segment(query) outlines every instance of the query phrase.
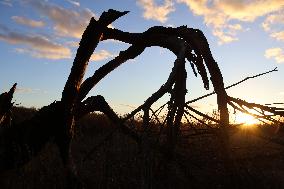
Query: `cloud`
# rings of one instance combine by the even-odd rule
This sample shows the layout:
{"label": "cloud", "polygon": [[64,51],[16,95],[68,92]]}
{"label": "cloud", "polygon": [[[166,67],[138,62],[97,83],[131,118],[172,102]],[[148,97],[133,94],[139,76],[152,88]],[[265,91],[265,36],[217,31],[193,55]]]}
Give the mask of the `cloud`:
{"label": "cloud", "polygon": [[62,59],[71,58],[71,54],[69,52],[63,51],[57,51],[50,49],[43,49],[25,48],[26,49],[21,48],[17,48],[14,50],[18,53],[23,54],[28,54],[32,56],[33,57],[38,58],[42,58],[54,60]]}
{"label": "cloud", "polygon": [[47,93],[47,91],[44,91],[40,89],[27,88],[17,87],[16,89],[16,93],[22,93],[20,94],[29,93],[27,94],[34,93]]}
{"label": "cloud", "polygon": [[146,19],[150,19],[158,21],[162,23],[164,23],[166,22],[168,18],[168,14],[174,11],[175,10],[174,5],[175,4],[171,1],[173,0],[164,0],[164,3],[161,5],[157,5],[154,0],[138,0],[138,5],[140,5],[144,10],[143,17]]}
{"label": "cloud", "polygon": [[114,57],[115,55],[105,50],[101,50],[101,51],[94,52],[90,59],[90,61],[100,61],[108,59]]}
{"label": "cloud", "polygon": [[269,48],[271,49],[267,49],[265,52],[265,57],[268,58],[274,58],[277,63],[284,63],[284,51],[280,48]]}
{"label": "cloud", "polygon": [[51,4],[47,1],[39,0],[26,0],[27,4],[28,3],[36,9],[41,14],[48,17],[53,23],[54,24],[53,28],[59,36],[68,37],[81,38],[81,36],[83,32],[88,24],[91,18],[92,17],[96,17],[94,13],[89,9],[85,8],[86,9],[82,9],[80,8],[75,10],[67,9],[57,5]]}
{"label": "cloud", "polygon": [[79,46],[79,42],[73,41],[69,41],[65,43],[67,44],[66,45],[70,47],[74,47],[78,48]]}
{"label": "cloud", "polygon": [[[204,17],[204,21],[207,26],[212,27],[213,33],[219,39],[219,43],[222,44],[227,43],[238,40],[237,35],[239,31],[244,31],[240,23],[241,22],[252,22],[257,18],[280,10],[283,8],[284,2],[283,0],[239,0],[241,1],[233,0],[196,0],[177,0],[178,3],[183,3],[187,5],[192,12],[196,15],[202,16]],[[239,22],[237,25],[235,22]]]}
{"label": "cloud", "polygon": [[42,58],[54,59],[71,58],[71,53],[70,49],[66,48],[63,46],[57,43],[53,42],[48,38],[44,36],[40,35],[31,35],[9,31],[4,33],[0,33],[0,40],[4,41],[11,44],[16,44],[23,45],[27,48],[24,49],[20,48],[16,49],[16,52],[21,53],[27,53],[33,56],[33,57]]}
{"label": "cloud", "polygon": [[269,31],[273,30],[273,25],[284,24],[284,16],[283,11],[278,12],[280,13],[275,13],[268,16],[266,18],[262,24],[262,28],[263,27],[265,31]]}
{"label": "cloud", "polygon": [[[221,44],[231,43],[230,42],[236,41],[239,39],[233,36],[235,35],[227,35],[226,33],[219,29],[214,29],[213,31],[213,35],[217,37],[218,37],[219,41],[218,42],[218,44],[222,45]],[[234,32],[236,31],[232,31],[230,33]]]}
{"label": "cloud", "polygon": [[24,17],[16,16],[12,16],[12,18],[16,23],[32,27],[41,27],[45,26],[45,23],[42,21],[38,21],[29,19]]}
{"label": "cloud", "polygon": [[1,1],[0,2],[1,4],[11,7],[13,6],[11,1],[9,0],[3,0]]}
{"label": "cloud", "polygon": [[253,21],[257,18],[282,9],[284,4],[284,0],[238,0],[240,1],[234,0],[224,0],[222,1],[216,1],[216,6],[230,18],[228,19],[234,19],[242,21]]}
{"label": "cloud", "polygon": [[68,2],[74,5],[79,7],[80,5],[80,3],[76,1],[69,0],[65,0]]}
{"label": "cloud", "polygon": [[284,41],[284,29],[283,31],[271,33],[271,35],[269,35],[277,40],[282,41]]}
{"label": "cloud", "polygon": [[284,32],[283,28],[284,22],[284,10],[273,14],[269,15],[262,24],[262,26],[266,32],[270,33],[270,35],[273,39],[274,38],[279,41],[284,41]]}
{"label": "cloud", "polygon": [[136,109],[137,107],[137,106],[126,104],[118,104],[118,105],[131,108],[132,109]]}

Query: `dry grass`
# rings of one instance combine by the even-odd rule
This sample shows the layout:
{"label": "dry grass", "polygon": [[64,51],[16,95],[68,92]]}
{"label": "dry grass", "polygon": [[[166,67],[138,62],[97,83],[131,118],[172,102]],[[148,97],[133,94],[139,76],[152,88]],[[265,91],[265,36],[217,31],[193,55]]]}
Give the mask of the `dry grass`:
{"label": "dry grass", "polygon": [[[153,163],[152,171],[153,173],[153,188],[238,188],[284,188],[284,149],[282,145],[269,142],[261,137],[260,132],[264,130],[255,129],[253,130],[236,128],[232,130],[230,140],[230,151],[235,170],[233,174],[226,172],[222,159],[222,155],[215,134],[207,134],[192,136],[188,135],[194,131],[184,127],[177,149],[178,154],[185,158],[179,163],[165,159],[162,155],[154,150],[152,159]],[[86,188],[139,188],[141,181],[141,154],[136,143],[126,136],[116,131],[108,140],[103,140],[106,135],[113,130],[114,126],[102,115],[92,114],[85,117],[78,123],[76,136],[72,144],[73,154],[80,178]],[[64,188],[66,184],[62,163],[59,157],[59,153],[57,148],[53,143],[49,143],[39,156],[35,158],[29,163],[22,168],[0,175],[0,183],[1,189],[4,188],[18,189],[23,188]],[[82,160],[91,149],[100,144],[92,154],[83,162]],[[22,111],[28,114],[35,113],[24,109],[15,111],[18,114]],[[271,137],[271,128],[269,128],[264,131]],[[15,119],[24,117],[15,114]],[[281,138],[282,133],[278,133],[278,138]]]}

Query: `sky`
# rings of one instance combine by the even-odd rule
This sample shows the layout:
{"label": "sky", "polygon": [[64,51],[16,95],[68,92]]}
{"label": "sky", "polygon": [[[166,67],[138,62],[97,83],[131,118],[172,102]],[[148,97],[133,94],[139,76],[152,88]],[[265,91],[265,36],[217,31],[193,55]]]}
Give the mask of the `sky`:
{"label": "sky", "polygon": [[[284,90],[284,0],[80,0],[0,0],[0,92],[7,91],[17,81],[18,87],[14,99],[16,103],[23,106],[39,108],[61,98],[61,94],[71,68],[81,36],[91,17],[98,18],[102,12],[111,9],[130,12],[113,23],[111,27],[130,32],[142,32],[153,26],[160,25],[170,27],[177,27],[183,25],[201,30],[207,38],[214,58],[217,62],[222,72],[225,86],[232,84],[247,77],[270,70],[277,67],[279,71],[257,78],[249,80],[227,91],[229,95],[252,102],[264,104],[264,103],[283,102]],[[140,105],[165,82],[171,70],[175,57],[170,51],[156,47],[151,47],[138,57],[122,65],[105,78],[91,91],[89,95],[103,95],[117,113],[123,114]],[[94,71],[117,55],[121,51],[126,49],[129,45],[124,43],[110,40],[100,43],[90,60],[88,69],[85,77],[92,75]],[[188,92],[187,99],[192,99],[213,91],[212,84],[209,90],[205,90],[200,76],[195,77],[191,69],[187,65],[187,72],[188,76],[187,85]],[[216,107],[216,95],[192,104],[202,111],[209,112]],[[164,99],[159,103],[163,103]]]}

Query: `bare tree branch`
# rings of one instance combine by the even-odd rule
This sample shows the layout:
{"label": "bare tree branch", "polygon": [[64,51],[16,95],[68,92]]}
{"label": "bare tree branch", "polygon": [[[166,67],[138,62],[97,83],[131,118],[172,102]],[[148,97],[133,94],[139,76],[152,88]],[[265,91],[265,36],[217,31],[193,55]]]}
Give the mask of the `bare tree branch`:
{"label": "bare tree branch", "polygon": [[127,50],[123,51],[120,52],[119,55],[109,62],[101,67],[97,70],[95,72],[92,76],[86,79],[82,84],[80,88],[78,100],[79,101],[83,100],[92,88],[107,75],[116,68],[120,65],[128,60],[133,59],[139,55],[144,51],[145,47],[137,45],[131,45]]}
{"label": "bare tree branch", "polygon": [[190,105],[185,105],[187,109],[197,114],[198,115],[203,117],[216,123],[220,123],[220,121],[209,116],[189,106]]}
{"label": "bare tree branch", "polygon": [[[267,74],[273,72],[278,71],[276,66],[275,68],[269,71],[261,73],[262,74],[258,74],[253,76],[249,76],[243,79],[242,80],[235,83],[224,88],[227,89],[228,89],[237,85],[244,82],[245,81],[249,79],[251,79]],[[197,101],[210,96],[214,94],[216,94],[216,92],[214,91],[212,92],[197,98],[189,101],[185,103],[188,104],[189,104]]]}

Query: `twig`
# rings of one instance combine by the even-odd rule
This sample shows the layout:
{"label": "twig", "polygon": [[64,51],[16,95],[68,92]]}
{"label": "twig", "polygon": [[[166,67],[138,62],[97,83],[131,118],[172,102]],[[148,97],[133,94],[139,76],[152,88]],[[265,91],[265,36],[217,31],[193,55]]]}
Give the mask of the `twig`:
{"label": "twig", "polygon": [[271,105],[284,105],[284,103],[266,103],[268,104],[263,104],[268,106]]}
{"label": "twig", "polygon": [[[212,129],[212,127],[200,119],[195,116],[191,114],[187,111],[185,109],[185,115],[188,116],[189,116],[193,118],[204,125],[211,129]],[[186,118],[189,124],[189,121],[187,117]]]}
{"label": "twig", "polygon": [[197,114],[203,117],[205,117],[205,118],[217,123],[220,123],[220,121],[209,116],[191,107],[187,105],[184,106],[189,110],[192,111]]}
{"label": "twig", "polygon": [[144,103],[134,110],[123,119],[125,121],[132,117],[137,113],[143,109],[144,109],[147,107],[151,107],[153,103],[157,101],[159,99],[165,94],[171,90],[176,78],[175,79],[179,66],[183,64],[184,56],[183,52],[182,54],[181,52],[177,57],[175,61],[174,66],[166,82],[154,93],[147,99]]}
{"label": "twig", "polygon": [[[276,66],[275,68],[269,71],[259,74],[252,76],[247,77],[244,79],[240,81],[226,87],[224,88],[227,89],[228,89],[237,85],[244,82],[245,81],[249,79],[251,79],[267,74],[273,72],[278,71]],[[188,104],[189,104],[197,101],[210,96],[216,93],[215,91],[212,92],[207,94],[194,99],[187,102],[185,103]]]}
{"label": "twig", "polygon": [[[252,109],[256,108],[252,106],[248,106],[253,103],[248,103],[242,100],[236,99],[238,100],[237,102],[235,98],[234,100],[235,100],[234,102],[233,100],[228,102],[228,104],[232,106],[235,109],[246,114],[250,115],[259,120],[260,119],[269,120],[267,121],[275,122],[277,123],[278,121],[272,118],[271,119],[271,115],[268,115],[258,112],[259,113],[262,115],[257,115],[250,112],[243,107],[244,105],[247,108]],[[237,106],[233,103],[236,103],[238,106]],[[261,107],[257,107],[260,108],[261,110]],[[241,107],[238,107],[239,105]],[[262,106],[261,104],[260,106]]]}
{"label": "twig", "polygon": [[284,116],[284,112],[281,108],[271,107],[266,106],[254,103],[250,103],[240,99],[235,98],[228,96],[228,101],[231,101],[236,103],[242,106],[245,106],[249,108],[249,109],[258,108],[262,110],[263,111],[265,111],[271,113],[275,115]]}

